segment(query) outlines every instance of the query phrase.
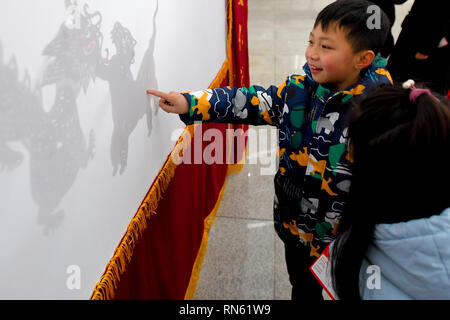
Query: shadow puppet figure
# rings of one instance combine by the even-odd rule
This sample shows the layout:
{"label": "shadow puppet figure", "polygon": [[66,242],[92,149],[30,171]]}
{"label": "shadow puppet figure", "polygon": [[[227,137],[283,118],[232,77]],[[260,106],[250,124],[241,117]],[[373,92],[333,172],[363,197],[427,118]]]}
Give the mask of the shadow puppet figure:
{"label": "shadow puppet figure", "polygon": [[[55,96],[54,103],[46,114],[45,125],[33,135],[30,141],[31,191],[33,198],[39,206],[39,223],[49,228],[53,228],[61,223],[63,216],[63,211],[54,212],[59,203],[72,186],[80,169],[86,167],[89,159],[94,156],[94,135],[91,129],[88,144],[81,128],[76,99],[81,89],[86,91],[90,82],[95,77],[95,67],[99,60],[103,37],[100,31],[101,15],[98,11],[92,14],[88,13],[88,6],[85,4],[83,13],[79,15],[79,26],[75,26],[65,22],[61,25],[56,37],[43,49],[43,55],[49,57],[47,64],[44,69],[41,81],[41,87],[55,85]],[[66,9],[72,5],[71,1],[65,0]]]}
{"label": "shadow puppet figure", "polygon": [[24,158],[23,154],[10,148],[7,142],[21,141],[29,150],[29,142],[34,132],[41,130],[41,126],[44,122],[45,114],[41,106],[41,96],[39,91],[33,91],[31,88],[31,82],[28,72],[26,72],[22,81],[19,80],[18,69],[17,62],[15,56],[11,57],[8,63],[4,63],[3,50],[2,44],[0,42],[0,170],[5,171],[11,171],[20,166]]}
{"label": "shadow puppet figure", "polygon": [[[76,102],[76,98],[82,86],[86,90],[93,69],[92,58],[95,54],[95,50],[101,43],[101,35],[97,32],[99,27],[92,24],[89,17],[83,17],[80,30],[70,29],[65,23],[62,24],[56,37],[44,48],[43,55],[50,57],[39,82],[33,90],[28,71],[22,80],[19,79],[17,63],[14,54],[6,65],[3,56],[3,49],[0,43],[0,169],[11,171],[19,167],[25,155],[8,147],[8,142],[20,142],[29,153],[30,171],[30,187],[31,197],[39,208],[38,223],[43,226],[45,234],[59,226],[63,219],[64,213],[56,210],[62,199],[72,186],[80,168],[86,167],[88,160],[93,154],[93,136],[91,131],[89,147],[86,143],[79,121]],[[48,85],[55,85],[55,101],[47,113],[43,107],[42,88]]]}
{"label": "shadow puppet figure", "polygon": [[[128,150],[128,143],[129,137],[136,127],[138,122],[145,115],[147,120],[148,134],[150,136],[152,129],[152,123],[151,100],[147,95],[143,94],[148,86],[157,87],[153,54],[154,50],[156,9],[153,22],[154,32],[142,62],[136,81],[133,77],[130,67],[135,61],[135,47],[137,43],[130,31],[118,22],[116,22],[111,33],[112,41],[116,49],[115,54],[109,59],[109,51],[106,49],[107,57],[97,66],[96,75],[109,83],[112,107],[112,118],[114,127],[113,129],[110,154],[113,167],[113,176],[117,173],[123,174],[127,166]],[[155,114],[159,108],[155,108]]]}
{"label": "shadow puppet figure", "polygon": [[[25,155],[9,147],[8,142],[21,142],[29,153],[31,196],[39,209],[38,223],[43,226],[45,234],[59,226],[64,218],[64,212],[56,209],[71,188],[81,168],[85,168],[94,154],[94,135],[92,129],[87,140],[81,128],[76,100],[81,90],[86,91],[93,80],[98,76],[110,83],[114,128],[111,147],[111,156],[115,175],[118,169],[123,173],[127,164],[128,138],[140,119],[146,114],[149,133],[151,132],[151,101],[145,93],[145,89],[149,86],[157,88],[153,56],[155,33],[151,39],[135,82],[129,67],[134,63],[134,48],[136,42],[128,30],[117,23],[112,32],[113,42],[118,50],[110,60],[102,58],[103,35],[100,31],[102,16],[99,12],[89,13],[87,3],[79,13],[77,1],[65,0],[66,10],[76,8],[77,17],[71,16],[62,23],[54,39],[46,46],[42,54],[48,58],[35,89],[31,88],[30,76],[26,72],[23,80],[19,80],[17,62],[13,55],[8,63],[4,63],[2,46],[0,42],[0,170],[12,171],[21,165]],[[42,98],[42,89],[49,85],[55,88],[54,103],[50,106],[44,109]]]}

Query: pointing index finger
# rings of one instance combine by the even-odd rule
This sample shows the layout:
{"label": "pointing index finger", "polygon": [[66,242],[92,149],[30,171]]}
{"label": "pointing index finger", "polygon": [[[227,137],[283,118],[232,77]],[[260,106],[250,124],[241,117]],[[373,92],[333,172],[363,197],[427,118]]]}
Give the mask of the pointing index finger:
{"label": "pointing index finger", "polygon": [[150,94],[166,100],[169,98],[169,95],[163,92],[155,90],[147,90],[147,94]]}

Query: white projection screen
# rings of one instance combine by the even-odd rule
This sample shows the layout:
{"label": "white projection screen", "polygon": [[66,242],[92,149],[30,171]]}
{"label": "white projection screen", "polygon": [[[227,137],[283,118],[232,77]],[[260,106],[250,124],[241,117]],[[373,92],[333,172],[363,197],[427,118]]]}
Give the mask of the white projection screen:
{"label": "white projection screen", "polygon": [[89,299],[132,218],[174,146],[184,124],[176,116],[157,109],[145,90],[151,88],[167,91],[197,90],[208,87],[217,74],[226,58],[226,4],[224,0],[79,0],[0,0],[0,295],[0,299]]}

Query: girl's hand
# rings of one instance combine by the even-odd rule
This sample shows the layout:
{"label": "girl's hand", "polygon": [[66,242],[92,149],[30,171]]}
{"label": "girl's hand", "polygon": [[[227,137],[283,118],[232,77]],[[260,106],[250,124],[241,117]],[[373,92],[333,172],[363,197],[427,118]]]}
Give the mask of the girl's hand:
{"label": "girl's hand", "polygon": [[159,102],[159,106],[165,111],[169,113],[184,114],[189,112],[189,106],[188,102],[184,96],[178,92],[174,92],[166,93],[154,90],[147,90],[147,94],[150,94],[160,98]]}

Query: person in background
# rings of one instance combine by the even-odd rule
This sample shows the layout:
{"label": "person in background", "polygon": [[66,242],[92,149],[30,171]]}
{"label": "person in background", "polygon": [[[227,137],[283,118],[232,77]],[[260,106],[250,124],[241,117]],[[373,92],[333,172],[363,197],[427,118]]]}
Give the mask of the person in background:
{"label": "person in background", "polygon": [[396,18],[395,11],[395,5],[399,5],[404,3],[408,0],[369,0],[373,3],[377,5],[385,12],[389,19],[391,24],[388,35],[385,43],[380,53],[383,58],[388,58],[394,46],[394,40],[391,29],[394,24]]}
{"label": "person in background", "polygon": [[437,1],[415,0],[410,11],[402,23],[402,29],[396,42],[389,58],[387,68],[390,72],[395,82],[401,83],[409,79],[414,79],[418,82],[422,82],[434,91],[445,96],[450,88],[450,5],[450,1]]}
{"label": "person in background", "polygon": [[335,292],[340,300],[363,299],[401,300],[406,299],[450,299],[450,198],[449,194],[450,168],[450,108],[444,97],[440,102],[428,89],[415,88],[412,80],[405,83],[405,88],[394,86],[381,88],[365,97],[349,126],[348,133],[353,175],[348,201],[340,222],[338,235],[331,248],[331,276]]}

